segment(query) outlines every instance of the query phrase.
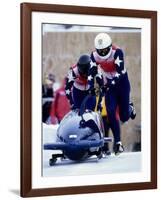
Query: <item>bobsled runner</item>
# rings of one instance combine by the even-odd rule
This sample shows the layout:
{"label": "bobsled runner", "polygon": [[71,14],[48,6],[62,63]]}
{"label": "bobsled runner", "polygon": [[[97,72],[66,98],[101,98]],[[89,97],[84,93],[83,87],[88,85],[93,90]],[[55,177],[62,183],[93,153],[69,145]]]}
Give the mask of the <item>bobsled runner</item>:
{"label": "bobsled runner", "polygon": [[106,148],[107,143],[112,141],[112,138],[108,137],[104,137],[104,129],[101,116],[99,113],[88,110],[87,110],[82,106],[80,110],[76,109],[71,111],[64,117],[62,121],[61,121],[56,134],[56,141],[57,142],[44,144],[44,149],[47,150],[61,150],[62,153],[57,154],[53,154],[51,159],[49,161],[49,165],[51,166],[55,165],[56,162],[58,158],[65,159],[67,158],[71,160],[77,161],[84,160],[94,155],[95,155],[97,159],[101,159],[103,156],[103,154],[107,155],[110,153],[109,152]]}

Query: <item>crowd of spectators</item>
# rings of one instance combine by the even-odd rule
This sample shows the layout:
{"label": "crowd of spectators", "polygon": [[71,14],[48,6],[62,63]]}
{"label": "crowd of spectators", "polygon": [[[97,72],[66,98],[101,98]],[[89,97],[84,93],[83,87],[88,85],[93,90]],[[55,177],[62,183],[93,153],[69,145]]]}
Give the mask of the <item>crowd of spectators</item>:
{"label": "crowd of spectators", "polygon": [[51,74],[46,75],[42,86],[42,119],[43,123],[52,124],[59,124],[62,119],[65,115],[67,113],[70,111],[70,107],[67,97],[66,99],[65,88],[65,80],[57,81],[55,75],[50,73]]}

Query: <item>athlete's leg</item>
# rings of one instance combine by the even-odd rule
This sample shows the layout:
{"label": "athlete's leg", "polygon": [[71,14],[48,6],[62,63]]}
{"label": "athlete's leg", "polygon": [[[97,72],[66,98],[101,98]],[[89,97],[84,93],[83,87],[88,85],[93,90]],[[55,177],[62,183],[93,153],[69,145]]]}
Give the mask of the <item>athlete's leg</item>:
{"label": "athlete's leg", "polygon": [[107,109],[108,118],[110,125],[114,138],[114,144],[115,144],[121,140],[120,135],[120,125],[119,121],[116,116],[117,102],[117,93],[116,95],[117,90],[115,88],[113,89],[111,91],[111,89],[106,92],[105,97],[106,111]]}
{"label": "athlete's leg", "polygon": [[119,113],[120,119],[123,123],[127,121],[128,121],[131,116],[133,109],[132,111],[132,106],[130,106],[130,83],[128,77],[128,76],[126,73],[120,82],[119,87],[118,85],[119,89],[118,92],[119,92],[118,103],[119,109]]}
{"label": "athlete's leg", "polygon": [[105,137],[108,137],[109,136],[109,132],[110,126],[107,116],[102,116],[103,124],[104,125]]}

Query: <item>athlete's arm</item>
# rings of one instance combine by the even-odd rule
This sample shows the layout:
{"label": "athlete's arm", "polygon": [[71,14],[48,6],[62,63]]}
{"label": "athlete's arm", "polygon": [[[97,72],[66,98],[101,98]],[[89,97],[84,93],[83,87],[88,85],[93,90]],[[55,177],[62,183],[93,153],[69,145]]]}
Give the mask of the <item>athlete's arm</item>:
{"label": "athlete's arm", "polygon": [[65,90],[66,94],[67,97],[70,102],[71,106],[73,103],[71,92],[72,86],[73,88],[74,81],[76,77],[76,76],[73,70],[71,69],[73,68],[70,68],[67,75],[66,80]]}
{"label": "athlete's arm", "polygon": [[116,70],[116,72],[117,72],[113,78],[114,79],[109,80],[108,83],[109,86],[117,84],[124,75],[126,72],[126,70],[124,66],[124,55],[122,49],[118,49],[120,48],[116,49],[116,51],[114,55],[114,62]]}

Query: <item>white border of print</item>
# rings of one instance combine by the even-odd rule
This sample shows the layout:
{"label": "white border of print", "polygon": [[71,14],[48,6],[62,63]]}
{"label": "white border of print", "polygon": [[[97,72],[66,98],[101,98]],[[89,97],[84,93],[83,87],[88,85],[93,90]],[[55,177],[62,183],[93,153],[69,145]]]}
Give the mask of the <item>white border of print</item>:
{"label": "white border of print", "polygon": [[[150,115],[150,105],[150,98],[151,94],[150,89],[151,82],[150,81],[150,76],[151,72],[150,67],[151,59],[150,44],[151,40],[150,29],[150,19],[134,18],[121,17],[99,16],[95,16],[72,14],[46,13],[40,12],[33,12],[32,15],[32,188],[45,188],[62,187],[77,186],[111,184],[125,183],[146,182],[150,182],[150,163],[151,159],[150,156],[151,148],[150,143],[151,139],[150,134],[151,127],[150,126],[151,122]],[[41,143],[42,140],[41,135],[41,71],[41,51],[42,53],[41,44],[41,23],[77,24],[83,25],[104,26],[126,27],[137,28],[141,28],[141,89],[141,110],[142,116],[141,120],[142,132],[142,167],[141,172],[135,173],[124,173],[83,176],[57,177],[42,177],[41,174],[41,152],[42,148]]]}

